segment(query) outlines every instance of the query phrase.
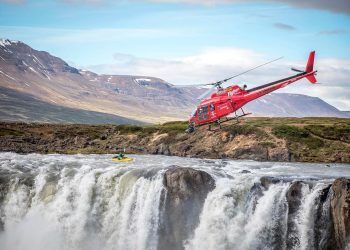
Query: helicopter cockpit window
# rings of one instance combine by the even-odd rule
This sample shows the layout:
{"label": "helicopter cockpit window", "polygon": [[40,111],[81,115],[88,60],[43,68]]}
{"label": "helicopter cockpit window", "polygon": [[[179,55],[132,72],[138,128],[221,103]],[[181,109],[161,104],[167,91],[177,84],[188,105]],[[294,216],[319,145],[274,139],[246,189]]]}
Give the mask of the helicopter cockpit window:
{"label": "helicopter cockpit window", "polygon": [[197,109],[193,111],[192,116],[193,117],[195,117],[197,114]]}
{"label": "helicopter cockpit window", "polygon": [[208,113],[208,106],[202,106],[202,107],[198,109],[198,113],[200,114],[204,114]]}
{"label": "helicopter cockpit window", "polygon": [[199,108],[198,111],[198,118],[200,121],[208,119],[208,112],[209,106],[203,106]]}
{"label": "helicopter cockpit window", "polygon": [[213,111],[215,110],[215,107],[213,103],[211,103],[210,106],[210,110]]}

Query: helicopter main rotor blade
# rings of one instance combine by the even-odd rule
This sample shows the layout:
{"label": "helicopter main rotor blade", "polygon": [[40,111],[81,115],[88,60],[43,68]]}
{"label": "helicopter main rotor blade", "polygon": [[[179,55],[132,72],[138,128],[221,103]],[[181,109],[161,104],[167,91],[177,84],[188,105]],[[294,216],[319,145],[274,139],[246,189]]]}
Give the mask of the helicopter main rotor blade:
{"label": "helicopter main rotor blade", "polygon": [[280,57],[265,63],[257,66],[248,70],[245,71],[233,76],[217,82],[208,84],[209,85],[214,85],[221,84],[229,80],[244,74],[246,73],[254,70],[261,67],[276,61],[281,59],[284,57]]}
{"label": "helicopter main rotor blade", "polygon": [[205,86],[208,84],[195,84],[181,85],[177,85],[173,84],[172,87],[179,88],[189,88],[194,87],[198,88],[199,87]]}
{"label": "helicopter main rotor blade", "polygon": [[199,100],[201,100],[207,96],[212,92],[213,92],[213,91],[216,86],[214,85],[205,92],[198,97],[196,98]]}

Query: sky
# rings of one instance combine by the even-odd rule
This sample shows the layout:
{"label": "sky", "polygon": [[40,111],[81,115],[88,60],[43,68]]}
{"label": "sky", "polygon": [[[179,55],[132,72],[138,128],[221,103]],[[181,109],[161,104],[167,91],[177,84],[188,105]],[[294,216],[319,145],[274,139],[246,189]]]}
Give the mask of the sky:
{"label": "sky", "polygon": [[114,1],[104,0],[0,0],[0,37],[21,41],[38,50],[43,50],[61,58],[73,66],[103,74],[119,74],[140,75],[158,77],[176,85],[207,83],[223,79],[270,60],[283,56],[279,61],[234,79],[231,84],[245,84],[252,87],[292,75],[291,66],[304,68],[309,51],[316,50],[316,67],[319,72],[317,78],[321,84],[311,85],[305,80],[281,90],[281,92],[304,94],[319,97],[342,110],[350,110],[350,0],[279,0],[254,1],[250,0],[118,0]]}

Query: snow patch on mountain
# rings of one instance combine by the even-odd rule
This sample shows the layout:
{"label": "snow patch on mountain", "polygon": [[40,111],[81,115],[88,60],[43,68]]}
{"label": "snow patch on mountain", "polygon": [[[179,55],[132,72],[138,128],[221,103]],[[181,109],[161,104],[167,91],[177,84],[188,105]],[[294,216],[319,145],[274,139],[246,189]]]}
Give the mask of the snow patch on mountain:
{"label": "snow patch on mountain", "polygon": [[16,79],[1,71],[0,72],[0,73],[11,79],[16,81]]}

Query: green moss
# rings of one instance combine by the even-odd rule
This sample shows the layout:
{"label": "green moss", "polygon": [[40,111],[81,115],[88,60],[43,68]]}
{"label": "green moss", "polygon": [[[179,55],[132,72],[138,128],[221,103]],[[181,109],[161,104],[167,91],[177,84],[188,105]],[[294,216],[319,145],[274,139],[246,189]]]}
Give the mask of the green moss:
{"label": "green moss", "polygon": [[223,128],[234,136],[241,135],[255,135],[259,138],[261,138],[268,137],[267,133],[263,130],[262,129],[252,125],[248,124],[238,124],[234,125],[231,125],[225,128]]}
{"label": "green moss", "polygon": [[117,129],[121,134],[132,134],[138,132],[142,132],[143,128],[144,127],[133,125],[119,125],[118,124]]}
{"label": "green moss", "polygon": [[125,125],[121,125],[117,126],[117,130],[122,134],[132,134],[136,133],[141,134],[148,135],[156,132],[163,133],[175,134],[185,132],[188,123],[183,121],[178,121],[174,122],[168,122],[161,125],[153,125],[143,126]]}
{"label": "green moss", "polygon": [[104,132],[105,128],[102,126],[94,126],[74,125],[69,125],[66,127],[56,129],[53,133],[54,136],[60,139],[64,139],[65,138],[78,136],[81,137],[87,137],[91,139],[98,139]]}
{"label": "green moss", "polygon": [[165,133],[184,133],[187,128],[188,124],[188,122],[178,121],[176,122],[170,122],[162,124],[159,128],[160,132]]}
{"label": "green moss", "polygon": [[72,155],[75,154],[106,154],[106,150],[94,148],[79,148],[75,149],[69,149],[57,151],[52,151],[48,153],[60,153]]}
{"label": "green moss", "polygon": [[279,125],[275,127],[274,127],[272,131],[277,137],[290,139],[293,140],[304,138],[306,138],[309,136],[309,132],[305,130],[294,126],[284,125]]}
{"label": "green moss", "polygon": [[17,130],[9,129],[5,128],[1,128],[0,131],[0,136],[9,136],[7,135],[15,136],[19,136],[24,135],[24,132]]}
{"label": "green moss", "polygon": [[277,137],[281,138],[285,138],[291,145],[293,147],[297,150],[299,146],[295,144],[301,144],[306,146],[310,149],[317,149],[324,146],[324,142],[320,139],[312,136],[306,129],[293,126],[285,125],[278,125],[272,129],[272,131]]}
{"label": "green moss", "polygon": [[258,144],[266,148],[276,148],[276,144],[270,141],[262,141],[264,142],[259,142]]}
{"label": "green moss", "polygon": [[305,126],[305,129],[309,131],[311,133],[318,136],[326,139],[343,141],[349,143],[350,141],[350,126],[345,124],[334,124],[333,126],[317,125],[311,125]]}

